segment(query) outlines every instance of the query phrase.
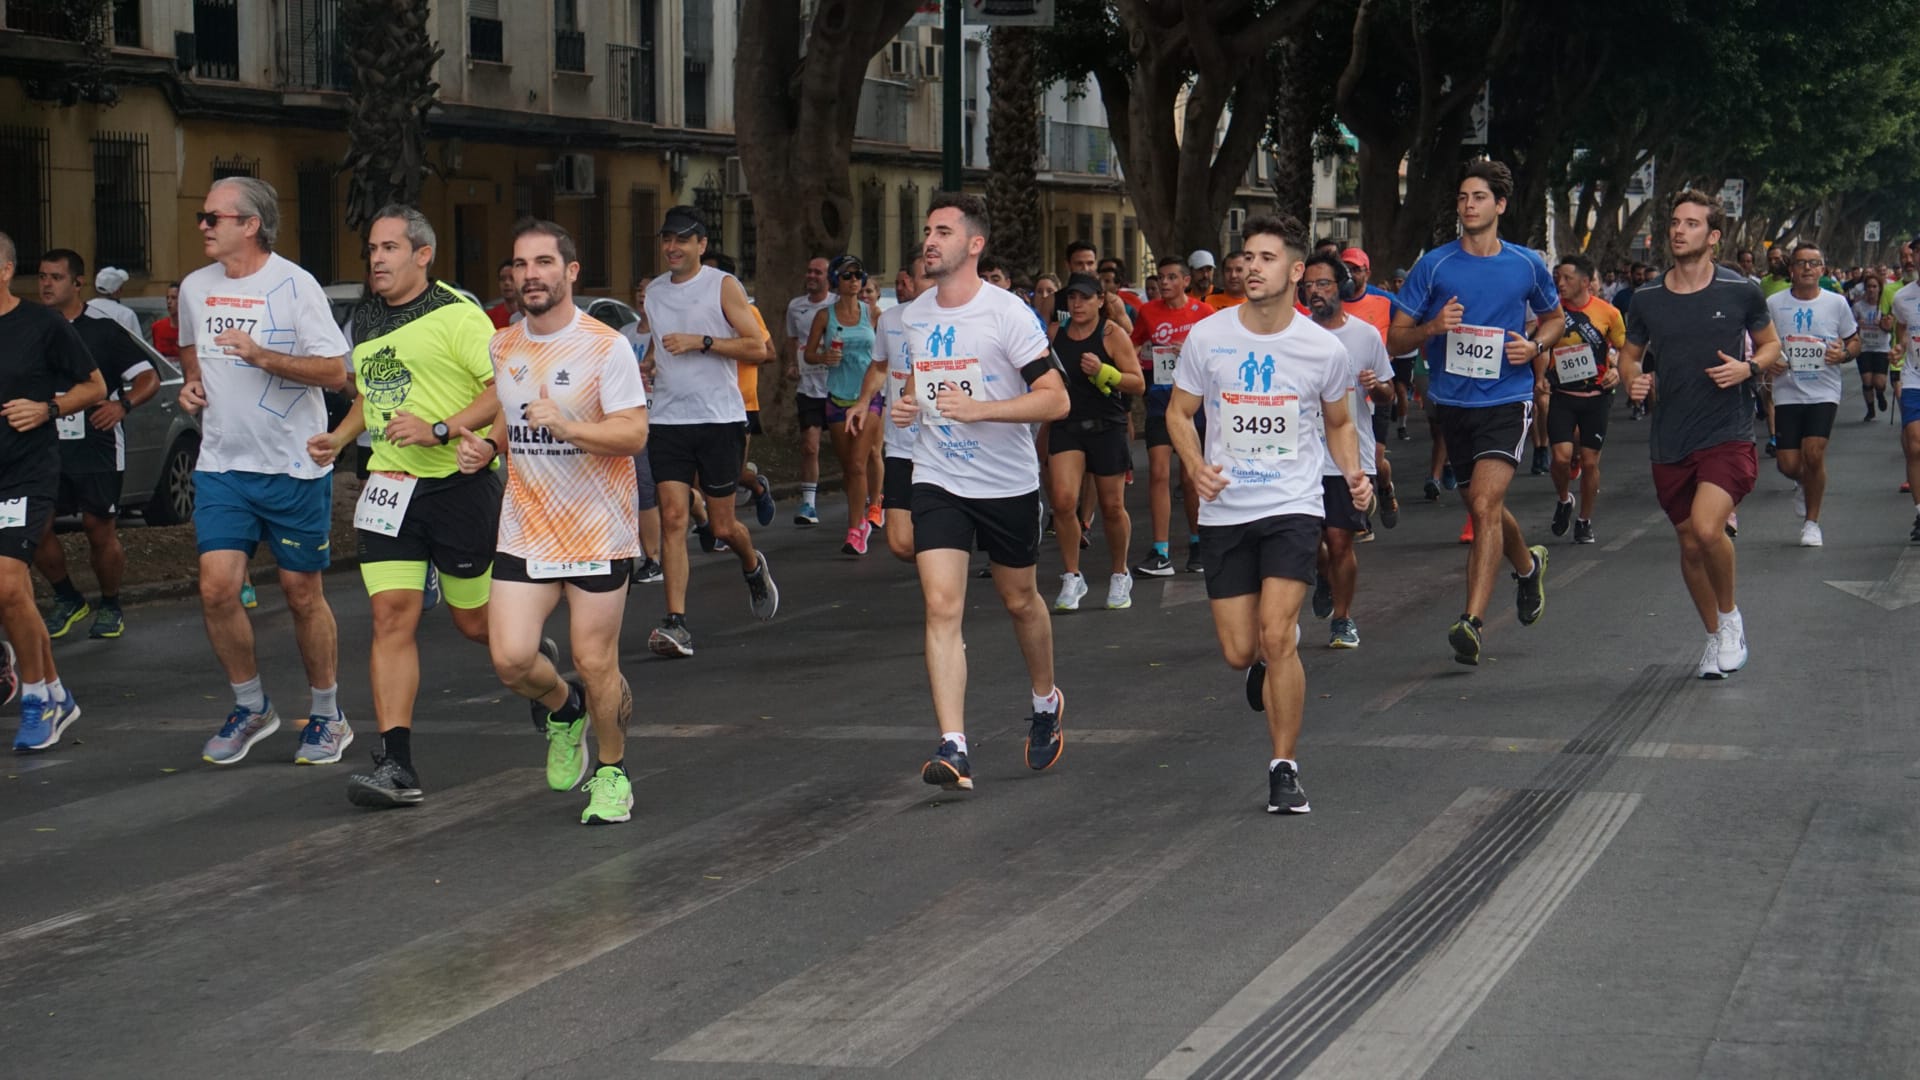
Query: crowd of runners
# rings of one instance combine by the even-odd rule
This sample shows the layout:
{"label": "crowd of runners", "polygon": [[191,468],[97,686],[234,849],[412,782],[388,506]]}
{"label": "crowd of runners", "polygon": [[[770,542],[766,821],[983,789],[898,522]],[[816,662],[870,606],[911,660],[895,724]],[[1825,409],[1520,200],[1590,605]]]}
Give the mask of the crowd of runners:
{"label": "crowd of runners", "polygon": [[[926,783],[971,790],[962,626],[970,580],[991,580],[1028,668],[1027,766],[1052,769],[1068,739],[1050,615],[1087,603],[1094,519],[1105,542],[1108,610],[1129,608],[1135,578],[1202,574],[1222,655],[1269,727],[1269,813],[1308,813],[1296,750],[1306,704],[1301,609],[1325,621],[1329,648],[1359,649],[1357,548],[1400,516],[1388,449],[1423,407],[1433,436],[1422,493],[1460,492],[1467,571],[1445,646],[1458,663],[1478,666],[1504,564],[1521,627],[1545,613],[1550,553],[1527,529],[1595,543],[1606,431],[1618,397],[1648,422],[1654,490],[1679,540],[1681,577],[1703,625],[1700,679],[1728,679],[1750,655],[1735,588],[1736,507],[1757,482],[1761,417],[1778,471],[1795,482],[1802,545],[1820,545],[1826,450],[1855,365],[1867,414],[1897,417],[1909,491],[1920,478],[1920,389],[1900,386],[1901,362],[1920,348],[1920,287],[1871,269],[1834,279],[1814,244],[1774,246],[1767,279],[1717,259],[1725,224],[1716,199],[1682,190],[1666,209],[1667,270],[1616,284],[1577,253],[1556,260],[1499,239],[1513,178],[1498,161],[1467,165],[1456,193],[1460,233],[1380,289],[1364,252],[1321,241],[1284,216],[1247,221],[1240,251],[1159,257],[1147,296],[1126,285],[1127,267],[1081,242],[1025,296],[992,256],[987,206],[977,195],[941,194],[930,204],[922,251],[893,278],[894,305],[881,309],[875,272],[850,255],[813,260],[785,315],[784,355],[697,211],[675,206],[658,228],[664,272],[634,289],[640,324],[617,331],[583,312],[573,296],[579,265],[573,238],[551,221],[521,221],[501,275],[505,309],[487,312],[433,276],[435,230],[416,209],[385,207],[368,230],[369,296],[341,328],[312,276],[275,252],[278,195],[244,176],[215,183],[197,217],[208,263],[178,283],[177,315],[167,321],[185,377],[178,400],[202,425],[194,521],[205,631],[234,703],[201,750],[207,763],[234,766],[280,728],[282,711],[261,679],[247,600],[249,560],[265,544],[275,561],[309,688],[290,758],[300,766],[339,763],[356,735],[339,701],[337,625],[326,595],[335,463],[356,444],[371,448],[353,519],[373,626],[366,674],[379,746],[347,792],[362,807],[414,806],[425,798],[412,746],[422,613],[443,604],[545,736],[548,786],[585,792],[584,824],[628,821],[634,801],[623,742],[635,699],[618,655],[629,587],[662,581],[666,614],[647,641],[659,657],[693,658],[687,537],[737,560],[751,618],[775,619],[781,590],[740,509],[768,528],[777,516],[772,482],[747,464],[763,364],[791,372],[804,459],[794,526],[818,526],[821,446],[839,458],[848,525],[838,552],[863,558],[876,531],[920,579],[935,748],[920,767]],[[0,237],[0,694],[21,699],[16,751],[52,750],[82,713],[52,648],[96,608],[72,583],[51,524],[56,512],[78,511],[101,594],[90,636],[119,637],[122,555],[114,527],[125,414],[153,398],[159,382],[114,313],[80,301],[81,256],[61,249],[40,258],[40,305],[12,294],[18,253]],[[1524,464],[1553,476],[1552,520],[1524,526],[1506,506],[1510,482]],[[1136,558],[1126,501],[1136,436],[1144,439],[1150,539]],[[1050,603],[1039,590],[1045,536],[1057,537],[1061,585]],[[565,662],[544,629],[564,599],[570,649]],[[54,587],[52,613],[37,608],[30,565]],[[324,392],[351,390],[352,406],[330,419]]]}

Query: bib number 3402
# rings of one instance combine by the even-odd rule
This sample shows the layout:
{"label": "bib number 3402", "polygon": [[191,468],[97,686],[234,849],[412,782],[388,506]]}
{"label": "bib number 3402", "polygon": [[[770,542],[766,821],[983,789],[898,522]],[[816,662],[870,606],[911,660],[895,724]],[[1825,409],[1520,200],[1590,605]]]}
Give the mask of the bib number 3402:
{"label": "bib number 3402", "polygon": [[1463,325],[1447,333],[1446,342],[1445,370],[1452,375],[1475,379],[1497,379],[1502,370],[1505,334],[1497,327]]}
{"label": "bib number 3402", "polygon": [[418,477],[409,474],[394,472],[370,472],[355,510],[354,524],[356,528],[388,536],[397,536],[418,482]]}

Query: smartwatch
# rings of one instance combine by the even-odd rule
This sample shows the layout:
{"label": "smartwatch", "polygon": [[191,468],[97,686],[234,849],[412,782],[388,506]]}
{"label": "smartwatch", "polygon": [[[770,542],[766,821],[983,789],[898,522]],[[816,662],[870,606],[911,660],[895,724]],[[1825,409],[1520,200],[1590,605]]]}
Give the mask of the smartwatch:
{"label": "smartwatch", "polygon": [[704,335],[702,339],[702,352],[709,352],[714,342],[714,338],[710,335]]}
{"label": "smartwatch", "polygon": [[1757,380],[1760,374],[1760,369],[1755,361],[1750,359],[1746,362],[1750,373],[1750,379]]}
{"label": "smartwatch", "polygon": [[432,433],[439,443],[444,446],[450,441],[451,433],[447,424],[443,421],[434,423],[431,428]]}
{"label": "smartwatch", "polygon": [[62,417],[56,400],[52,400],[47,401],[48,421],[56,421]]}

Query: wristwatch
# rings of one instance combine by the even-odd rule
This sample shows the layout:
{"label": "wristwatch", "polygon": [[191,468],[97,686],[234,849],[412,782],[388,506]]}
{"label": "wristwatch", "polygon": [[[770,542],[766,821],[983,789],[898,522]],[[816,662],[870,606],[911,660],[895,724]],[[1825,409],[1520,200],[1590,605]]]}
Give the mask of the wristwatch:
{"label": "wristwatch", "polygon": [[48,417],[49,421],[56,421],[62,417],[56,400],[49,400],[47,403]]}
{"label": "wristwatch", "polygon": [[1756,362],[1750,359],[1747,362],[1750,374],[1750,379],[1759,379],[1760,371]]}
{"label": "wristwatch", "polygon": [[702,339],[702,352],[709,352],[714,342],[714,338],[710,335],[704,335]]}
{"label": "wristwatch", "polygon": [[441,445],[446,445],[450,441],[451,435],[450,429],[446,423],[443,421],[434,423],[431,428],[432,433]]}

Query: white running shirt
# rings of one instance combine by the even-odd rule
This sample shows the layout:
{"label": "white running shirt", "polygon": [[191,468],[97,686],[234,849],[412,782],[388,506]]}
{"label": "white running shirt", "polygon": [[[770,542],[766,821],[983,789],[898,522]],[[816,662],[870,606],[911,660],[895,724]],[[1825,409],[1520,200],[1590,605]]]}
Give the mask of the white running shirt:
{"label": "white running shirt", "polygon": [[[1377,328],[1349,314],[1343,325],[1330,331],[1345,348],[1351,362],[1347,400],[1349,414],[1357,432],[1360,469],[1371,477],[1376,471],[1376,442],[1371,421],[1374,410],[1372,400],[1359,383],[1359,371],[1371,369],[1381,384],[1390,384],[1393,378],[1392,363]],[[1342,472],[1325,445],[1325,427],[1323,419],[1320,431],[1326,455],[1322,470],[1322,476],[1343,476]]]}
{"label": "white running shirt", "polygon": [[1793,370],[1796,350],[1810,356],[1816,348],[1823,351],[1827,343],[1839,341],[1856,333],[1858,328],[1850,305],[1841,295],[1822,289],[1811,300],[1796,299],[1789,288],[1773,294],[1766,302],[1790,369],[1773,377],[1773,394],[1775,405],[1796,405],[1839,402],[1842,397],[1841,366],[1820,361],[1816,370]]}
{"label": "white running shirt", "polygon": [[884,433],[884,456],[909,460],[913,458],[919,427],[918,421],[904,428],[898,427],[885,417],[898,397],[906,391],[911,370],[906,348],[907,331],[905,321],[906,305],[897,305],[882,313],[877,321],[873,359],[886,361],[887,378],[884,388],[886,407],[883,413]]}
{"label": "white running shirt", "polygon": [[819,311],[835,302],[836,296],[830,291],[817,303],[805,294],[793,298],[787,307],[786,328],[798,356],[799,374],[796,393],[806,397],[825,398],[829,395],[826,388],[831,365],[815,365],[807,362],[804,353],[815,315]]}
{"label": "white running shirt", "polygon": [[1035,312],[1012,293],[983,282],[972,299],[957,308],[940,307],[937,289],[930,289],[905,307],[905,351],[915,371],[913,386],[921,405],[919,431],[914,447],[914,482],[934,484],[954,495],[975,499],[1007,498],[1035,493],[1040,487],[1039,463],[1034,448],[1035,424],[997,422],[947,423],[936,415],[928,391],[938,383],[965,387],[972,397],[986,401],[1009,401],[1029,391],[1021,369],[1033,361],[1051,355],[1051,344]]}
{"label": "white running shirt", "polygon": [[715,268],[705,266],[685,283],[673,284],[670,274],[661,274],[650,283],[645,298],[651,334],[655,373],[651,414],[655,424],[746,423],[746,410],[739,387],[738,362],[714,352],[689,351],[675,356],[663,347],[664,336],[675,333],[711,336],[717,342],[739,336],[727,320],[722,303],[723,284],[730,276]]}

